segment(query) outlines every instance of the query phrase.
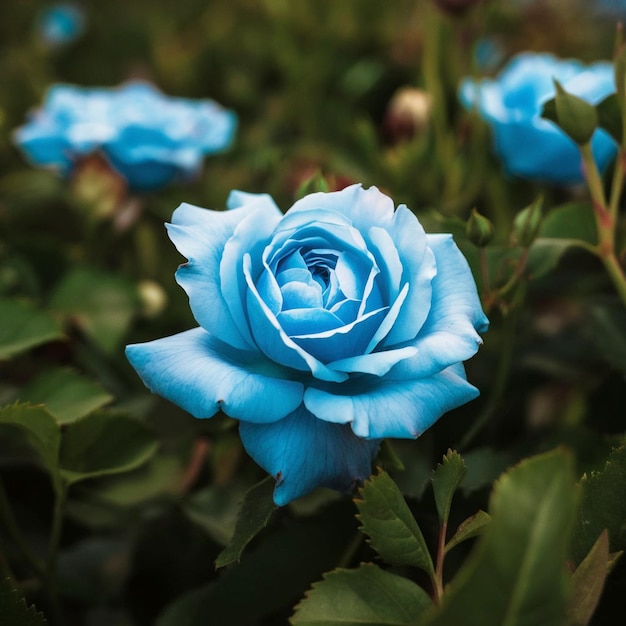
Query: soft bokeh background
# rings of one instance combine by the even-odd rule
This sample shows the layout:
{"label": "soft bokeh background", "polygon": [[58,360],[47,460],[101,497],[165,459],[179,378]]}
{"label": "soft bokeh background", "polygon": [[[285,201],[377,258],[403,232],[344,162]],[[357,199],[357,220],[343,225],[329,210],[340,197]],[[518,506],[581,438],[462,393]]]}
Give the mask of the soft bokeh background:
{"label": "soft bokeh background", "polygon": [[[54,379],[32,391],[32,382],[48,372],[68,367],[98,386],[87,395],[95,405],[128,413],[155,432],[160,448],[149,464],[124,476],[92,479],[71,489],[60,553],[59,586],[69,624],[283,624],[307,588],[327,570],[374,558],[367,544],[353,545],[354,507],[350,500],[322,490],[282,511],[240,566],[216,574],[213,562],[230,536],[241,495],[264,475],[244,455],[230,420],[196,421],[163,400],[148,395],[123,357],[124,343],[158,338],[196,325],[172,276],[180,261],[162,226],[181,201],[220,209],[231,189],[269,193],[287,210],[301,184],[320,170],[337,189],[354,182],[377,186],[413,209],[430,231],[453,231],[476,270],[475,250],[464,238],[464,222],[475,205],[496,224],[496,242],[507,247],[514,216],[542,192],[546,209],[585,198],[584,188],[550,188],[506,178],[491,151],[488,131],[458,105],[456,94],[461,77],[495,73],[516,51],[535,50],[592,61],[612,58],[616,16],[626,17],[626,9],[603,10],[591,0],[484,0],[461,19],[450,19],[427,0],[177,0],[74,2],[83,22],[66,43],[42,34],[43,13],[54,3],[30,0],[0,2],[0,297],[23,299],[56,316],[65,336],[0,363],[0,401],[49,398]],[[582,251],[551,259],[543,276],[520,289],[509,304],[513,313],[492,310],[492,328],[479,355],[468,364],[468,376],[482,391],[481,399],[446,416],[417,442],[400,442],[395,449],[407,468],[394,474],[431,543],[436,522],[431,493],[426,487],[431,470],[449,446],[459,448],[470,470],[452,512],[457,523],[486,504],[491,484],[504,469],[521,458],[566,443],[576,454],[577,474],[602,465],[610,447],[624,430],[623,314],[599,262]],[[228,153],[207,158],[202,176],[188,185],[177,184],[134,201],[123,216],[110,207],[116,184],[98,169],[68,180],[30,166],[12,143],[12,133],[41,102],[49,85],[115,86],[131,78],[147,79],[171,96],[214,99],[239,114],[239,134]],[[5,442],[2,477],[20,525],[36,552],[46,548],[53,496],[46,475],[29,464],[14,463]],[[407,86],[428,91],[438,106],[415,105],[408,117],[388,109],[396,91]],[[594,624],[605,624],[622,601],[624,566],[613,575]],[[17,578],[26,580],[23,591],[44,610],[49,609],[27,567],[9,550]],[[460,548],[446,563],[451,576],[468,553]]]}

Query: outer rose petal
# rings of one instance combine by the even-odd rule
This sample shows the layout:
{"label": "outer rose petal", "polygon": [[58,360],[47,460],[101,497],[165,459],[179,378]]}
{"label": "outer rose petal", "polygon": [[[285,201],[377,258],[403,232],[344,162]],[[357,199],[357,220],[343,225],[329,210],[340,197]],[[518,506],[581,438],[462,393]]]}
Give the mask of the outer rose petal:
{"label": "outer rose petal", "polygon": [[201,328],[196,328],[172,336],[145,343],[129,345],[126,349],[126,356],[149,389],[183,408],[197,418],[210,418],[219,410],[234,418],[259,423],[265,423],[280,420],[295,409],[301,402],[303,394],[303,384],[278,377],[285,372],[258,354],[236,351],[223,344]]}
{"label": "outer rose petal", "polygon": [[[232,236],[240,222],[261,209],[258,204],[252,203],[246,207],[230,211],[213,211],[184,203],[173,213],[172,224],[167,224],[168,234],[180,253],[188,259],[187,263],[180,266],[176,274],[176,280],[189,296],[191,308],[195,318],[201,326],[225,342],[239,349],[250,349],[255,346],[253,340],[243,335],[234,321],[231,313],[222,293],[222,287],[220,279],[220,267],[225,245]],[[276,206],[264,205],[264,212],[278,219],[280,214]]]}
{"label": "outer rose petal", "polygon": [[388,377],[407,379],[429,376],[446,368],[451,365],[468,359],[475,354],[482,341],[476,330],[485,331],[488,326],[488,321],[482,310],[474,280],[467,262],[450,235],[428,235],[429,245],[435,256],[437,265],[437,274],[432,282],[433,293],[430,314],[415,340],[408,344],[418,349],[417,355],[400,362],[389,371]]}
{"label": "outer rose petal", "polygon": [[384,379],[377,383],[348,382],[335,387],[329,386],[325,389],[309,388],[305,391],[304,400],[305,406],[320,419],[331,422],[351,425],[354,432],[358,437],[377,439],[388,437],[399,438],[416,438],[431,426],[445,413],[477,397],[479,393],[477,389],[467,382],[462,364],[458,364],[425,379],[396,381]]}
{"label": "outer rose petal", "polygon": [[285,418],[271,424],[254,424],[247,422],[240,422],[240,434],[244,447],[253,459],[277,480],[273,499],[279,507],[308,493],[318,486],[322,486],[348,492],[357,484],[369,476],[371,471],[371,461],[379,446],[379,441],[368,441],[356,437],[348,426],[330,423],[317,419],[302,406]]}

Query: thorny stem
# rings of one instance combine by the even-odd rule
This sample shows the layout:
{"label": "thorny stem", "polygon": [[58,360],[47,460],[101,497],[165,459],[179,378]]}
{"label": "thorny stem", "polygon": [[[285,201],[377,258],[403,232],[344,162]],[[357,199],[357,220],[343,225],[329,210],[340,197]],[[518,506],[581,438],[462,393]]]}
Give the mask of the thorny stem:
{"label": "thorny stem", "polygon": [[602,262],[624,304],[626,305],[626,277],[623,269],[619,263],[615,253],[615,231],[617,212],[623,184],[624,175],[621,151],[618,160],[618,164],[613,182],[611,193],[611,204],[607,205],[601,178],[592,154],[591,144],[588,142],[580,146],[580,151],[583,159],[585,174],[592,201],[598,234],[598,244],[594,249],[595,253]]}

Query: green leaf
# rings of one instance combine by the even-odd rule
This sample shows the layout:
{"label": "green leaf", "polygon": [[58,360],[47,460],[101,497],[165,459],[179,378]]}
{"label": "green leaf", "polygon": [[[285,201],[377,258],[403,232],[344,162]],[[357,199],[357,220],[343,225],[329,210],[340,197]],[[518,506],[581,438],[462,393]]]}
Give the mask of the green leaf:
{"label": "green leaf", "polygon": [[380,626],[409,626],[417,624],[419,616],[431,605],[430,599],[426,592],[410,580],[385,571],[372,564],[364,564],[354,570],[338,569],[324,575],[324,580],[314,584],[307,596],[296,608],[295,614],[289,622],[294,626],[357,626],[363,625]]}
{"label": "green leaf", "polygon": [[454,493],[461,483],[467,471],[466,465],[458,452],[450,450],[444,455],[442,464],[438,464],[432,479],[435,501],[440,523],[447,524],[452,500]]}
{"label": "green leaf", "polygon": [[218,556],[216,560],[216,568],[220,568],[240,560],[243,551],[250,541],[262,530],[266,527],[273,513],[277,508],[273,500],[274,480],[269,476],[247,491],[237,518],[234,534],[229,544]]}
{"label": "green leaf", "polygon": [[580,484],[582,491],[581,502],[574,530],[572,543],[573,557],[577,563],[582,561],[594,544],[597,538],[604,529],[608,529],[610,544],[610,551],[614,552],[626,549],[626,499],[624,495],[624,486],[626,482],[626,444],[612,450],[604,467],[601,471],[596,471],[583,475]]}
{"label": "green leaf", "polygon": [[19,435],[36,455],[37,459],[51,475],[55,486],[57,485],[58,475],[58,461],[61,435],[59,425],[52,415],[43,407],[24,404],[15,403],[0,409],[0,434],[4,428],[16,429]]}
{"label": "green leaf", "polygon": [[448,542],[445,547],[445,551],[446,553],[459,544],[466,540],[474,537],[480,535],[491,521],[491,517],[485,512],[480,509],[477,513],[462,522],[453,536]]}
{"label": "green leaf", "polygon": [[422,533],[399,489],[389,475],[380,469],[378,474],[371,477],[360,490],[361,499],[354,499],[359,512],[358,518],[361,522],[361,529],[370,539],[370,543],[383,559],[394,565],[412,565],[422,569],[432,576],[434,567]]}
{"label": "green leaf", "polygon": [[68,423],[80,418],[101,407],[113,399],[99,384],[69,368],[60,368],[47,371],[32,381],[19,392],[19,400],[36,404],[45,404],[48,411],[61,423]]}
{"label": "green leaf", "polygon": [[7,359],[26,351],[34,347],[64,337],[61,329],[57,322],[46,313],[38,309],[29,303],[17,300],[0,299],[0,360]]}
{"label": "green leaf", "polygon": [[57,287],[51,299],[50,306],[53,311],[70,319],[105,351],[111,352],[117,349],[130,324],[132,318],[139,306],[138,294],[133,284],[119,276],[88,268],[76,268],[66,276]]}
{"label": "green leaf", "polygon": [[624,331],[626,327],[626,310],[621,302],[612,303],[604,302],[592,303],[589,309],[590,313],[590,336],[603,358],[624,373],[626,373],[626,335]]}
{"label": "green leaf", "polygon": [[430,626],[483,626],[487,624],[510,626],[564,626],[568,586],[568,575],[564,567],[567,550],[569,530],[574,512],[576,497],[571,456],[561,449],[527,459],[503,475],[496,484],[490,500],[490,512],[492,521],[472,553],[446,591],[442,604],[424,623]]}
{"label": "green leaf", "polygon": [[623,140],[622,115],[618,97],[615,92],[604,99],[596,105],[600,127],[607,131],[616,141],[620,145]]}
{"label": "green leaf", "polygon": [[120,473],[136,468],[148,460],[157,449],[157,442],[149,430],[139,422],[126,416],[112,414],[103,411],[94,413],[78,421],[68,424],[63,435],[60,456],[61,475],[68,484],[96,477]]}
{"label": "green leaf", "polygon": [[608,572],[609,558],[609,541],[608,534],[605,529],[600,535],[591,550],[575,571],[572,577],[572,590],[568,610],[568,626],[586,626],[590,621],[599,602]]}
{"label": "green leaf", "polygon": [[43,613],[37,611],[34,605],[29,607],[28,606],[25,599],[14,589],[9,578],[0,582],[0,623],[3,626],[41,626],[47,624],[47,620],[44,618]]}
{"label": "green leaf", "polygon": [[529,249],[528,272],[531,278],[538,278],[546,274],[556,267],[564,253],[573,248],[578,247],[586,247],[597,244],[597,230],[592,207],[587,203],[568,203],[551,210],[543,219],[539,234]]}

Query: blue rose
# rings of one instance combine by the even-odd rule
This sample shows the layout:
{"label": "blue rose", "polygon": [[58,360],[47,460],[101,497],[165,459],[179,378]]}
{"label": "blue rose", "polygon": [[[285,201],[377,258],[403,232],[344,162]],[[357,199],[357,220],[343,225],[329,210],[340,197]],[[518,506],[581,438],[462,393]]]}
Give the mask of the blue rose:
{"label": "blue rose", "polygon": [[134,81],[115,89],[92,89],[61,85],[54,86],[49,90],[43,107],[33,113],[29,122],[16,131],[14,140],[35,165],[52,167],[69,174],[78,160],[94,151],[101,151],[113,167],[126,179],[133,190],[142,191],[158,188],[177,178],[191,178],[199,173],[204,155],[215,153],[229,147],[236,128],[236,116],[213,101],[172,98],[165,96],[149,83]]}
{"label": "blue rose", "polygon": [[[566,90],[594,104],[615,91],[613,69],[611,63],[601,62],[586,66],[575,60],[561,60],[548,54],[522,53],[512,59],[496,79],[477,82],[467,79],[461,84],[460,95],[461,101],[467,108],[475,107],[491,127],[496,150],[508,173],[530,179],[565,184],[582,182],[584,178],[581,155],[575,143],[554,124],[540,117],[542,104],[555,96],[554,77],[560,82]],[[593,154],[600,169],[604,169],[616,153],[616,145],[606,132],[597,129],[592,139]]]}
{"label": "blue rose", "polygon": [[167,233],[188,262],[178,268],[176,279],[189,296],[191,309],[200,326],[173,336],[127,347],[126,355],[148,387],[199,418],[211,417],[219,410],[238,420],[242,443],[254,460],[277,479],[274,500],[280,506],[320,485],[346,491],[369,475],[371,461],[382,437],[417,438],[444,413],[478,396],[478,390],[467,382],[462,362],[475,354],[481,341],[477,331],[488,328],[469,266],[449,234],[427,235],[413,213],[403,204],[394,211],[393,201],[374,187],[365,190],[358,184],[338,192],[309,194],[295,203],[283,216],[269,195],[232,192],[225,213],[183,204],[175,211]]}
{"label": "blue rose", "polygon": [[47,46],[54,47],[65,45],[71,43],[81,36],[85,28],[85,18],[83,10],[79,6],[69,3],[58,3],[48,7],[41,11],[38,17],[37,26],[38,33],[42,40]]}

